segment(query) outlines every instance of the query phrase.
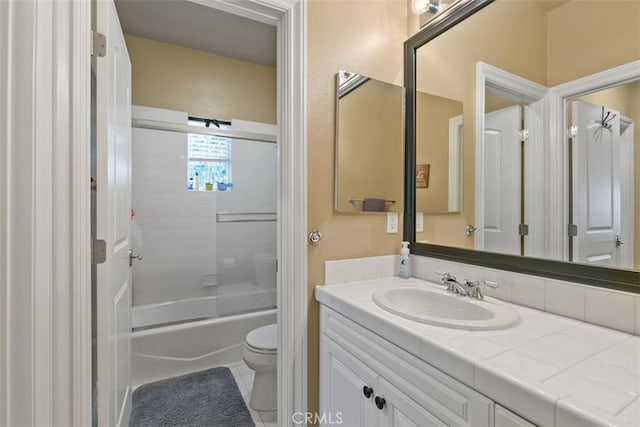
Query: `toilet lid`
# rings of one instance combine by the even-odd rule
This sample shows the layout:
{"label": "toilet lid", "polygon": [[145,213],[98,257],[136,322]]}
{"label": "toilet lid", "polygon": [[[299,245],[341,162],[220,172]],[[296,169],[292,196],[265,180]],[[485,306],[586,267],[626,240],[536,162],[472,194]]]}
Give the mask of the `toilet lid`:
{"label": "toilet lid", "polygon": [[246,337],[246,341],[249,346],[258,349],[265,350],[269,350],[276,351],[277,347],[277,324],[273,324],[258,328],[250,332]]}

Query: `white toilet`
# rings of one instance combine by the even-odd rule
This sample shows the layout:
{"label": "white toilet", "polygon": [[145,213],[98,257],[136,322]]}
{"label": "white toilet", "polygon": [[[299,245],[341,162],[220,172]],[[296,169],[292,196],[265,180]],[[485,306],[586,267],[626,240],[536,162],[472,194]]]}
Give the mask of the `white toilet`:
{"label": "white toilet", "polygon": [[277,363],[277,324],[272,324],[255,329],[247,334],[243,357],[248,367],[255,371],[254,381],[250,399],[250,405],[254,410],[261,411],[277,411],[277,377],[276,373]]}

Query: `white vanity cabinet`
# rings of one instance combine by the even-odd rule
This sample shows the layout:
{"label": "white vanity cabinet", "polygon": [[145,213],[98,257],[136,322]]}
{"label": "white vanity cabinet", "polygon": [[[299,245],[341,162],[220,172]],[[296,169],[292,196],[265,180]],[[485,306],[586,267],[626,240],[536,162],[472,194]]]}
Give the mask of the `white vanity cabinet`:
{"label": "white vanity cabinet", "polygon": [[343,426],[352,427],[421,426],[465,426],[472,427],[493,426],[493,401],[485,397],[403,350],[325,306],[321,307],[320,378],[320,415],[325,417],[326,426],[340,418]]}
{"label": "white vanity cabinet", "polygon": [[444,426],[444,424],[415,402],[373,371],[330,339],[325,339],[323,343],[323,358],[322,362],[323,382],[326,386],[321,389],[321,414],[325,414],[326,420],[325,426],[338,419],[342,425],[351,427],[390,426]]}
{"label": "white vanity cabinet", "polygon": [[510,411],[496,403],[495,408],[495,422],[494,427],[536,427],[535,425],[522,418]]}
{"label": "white vanity cabinet", "polygon": [[378,391],[378,375],[332,341],[323,338],[322,346],[323,350],[321,357],[321,373],[323,377],[321,381],[321,414],[325,414],[326,420],[325,426],[332,420],[341,420],[341,424],[348,426],[360,426],[365,427],[377,425],[378,414],[377,409],[373,404],[374,398],[374,392]]}

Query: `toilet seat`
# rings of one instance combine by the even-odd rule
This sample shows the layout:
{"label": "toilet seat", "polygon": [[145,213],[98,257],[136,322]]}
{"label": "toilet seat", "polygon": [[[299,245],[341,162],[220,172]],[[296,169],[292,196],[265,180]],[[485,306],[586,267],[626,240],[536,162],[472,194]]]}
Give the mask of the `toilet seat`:
{"label": "toilet seat", "polygon": [[277,352],[277,324],[273,324],[258,328],[250,332],[246,337],[246,343],[249,348],[257,353],[266,353],[268,354]]}

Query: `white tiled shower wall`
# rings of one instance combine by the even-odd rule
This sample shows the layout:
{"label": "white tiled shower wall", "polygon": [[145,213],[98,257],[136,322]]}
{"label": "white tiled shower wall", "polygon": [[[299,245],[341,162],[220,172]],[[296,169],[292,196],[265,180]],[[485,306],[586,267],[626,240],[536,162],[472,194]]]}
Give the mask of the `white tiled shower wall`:
{"label": "white tiled shower wall", "polygon": [[[181,133],[134,128],[132,132],[132,206],[135,213],[132,229],[134,250],[144,256],[143,260],[135,264],[133,270],[133,296],[134,306],[216,295],[219,286],[207,286],[221,283],[256,284],[253,253],[275,253],[276,222],[216,223],[216,212],[276,212],[276,144],[243,141],[234,141],[232,150],[233,190],[225,192],[196,192],[187,190],[187,135]],[[136,106],[133,110],[133,117],[176,123],[187,124],[187,113]]]}
{"label": "white tiled shower wall", "polygon": [[[411,255],[412,276],[418,278],[440,283],[435,271],[448,271],[459,279],[488,280],[501,284],[497,290],[486,287],[485,294],[510,302],[634,334],[640,335],[640,295],[550,279],[460,263],[451,262],[433,258]],[[397,256],[386,256],[330,261],[325,262],[325,286],[353,281],[366,280],[397,275]]]}

